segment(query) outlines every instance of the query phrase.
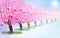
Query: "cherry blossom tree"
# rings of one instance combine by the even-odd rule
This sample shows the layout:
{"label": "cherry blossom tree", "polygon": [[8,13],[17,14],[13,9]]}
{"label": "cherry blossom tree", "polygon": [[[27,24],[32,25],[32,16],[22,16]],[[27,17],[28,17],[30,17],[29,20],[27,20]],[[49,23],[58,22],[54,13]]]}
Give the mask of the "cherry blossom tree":
{"label": "cherry blossom tree", "polygon": [[6,1],[1,1],[0,8],[0,25],[4,25],[2,24],[7,23],[9,27],[10,32],[13,32],[13,29],[12,24],[19,23],[19,26],[22,31],[23,28],[22,23],[27,22],[28,26],[29,29],[30,27],[30,26],[29,22],[34,21],[36,27],[36,21],[41,21],[41,24],[43,20],[46,20],[47,24],[49,19],[50,19],[50,20],[54,18],[56,18],[53,12],[53,14],[51,13],[47,13],[49,12],[43,9],[35,8],[34,9],[31,5],[27,5],[24,0],[8,0]]}

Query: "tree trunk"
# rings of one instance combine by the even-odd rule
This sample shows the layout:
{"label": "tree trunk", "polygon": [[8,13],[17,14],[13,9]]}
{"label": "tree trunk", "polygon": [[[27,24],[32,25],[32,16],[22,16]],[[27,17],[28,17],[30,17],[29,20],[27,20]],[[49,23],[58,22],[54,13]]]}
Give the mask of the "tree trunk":
{"label": "tree trunk", "polygon": [[41,20],[40,23],[41,21],[41,26],[43,24]]}
{"label": "tree trunk", "polygon": [[55,21],[57,20],[55,19],[54,19]]}
{"label": "tree trunk", "polygon": [[19,23],[20,30],[22,30],[22,25],[23,24]]}
{"label": "tree trunk", "polygon": [[48,23],[48,20],[45,21]]}
{"label": "tree trunk", "polygon": [[53,19],[51,19],[51,22],[53,22]]}
{"label": "tree trunk", "polygon": [[37,26],[36,21],[34,22],[35,26]]}
{"label": "tree trunk", "polygon": [[10,19],[8,19],[8,24],[10,32],[13,32],[13,29]]}
{"label": "tree trunk", "polygon": [[13,28],[12,25],[8,25],[9,27],[10,32],[13,32]]}
{"label": "tree trunk", "polygon": [[28,22],[28,28],[30,28],[30,24]]}

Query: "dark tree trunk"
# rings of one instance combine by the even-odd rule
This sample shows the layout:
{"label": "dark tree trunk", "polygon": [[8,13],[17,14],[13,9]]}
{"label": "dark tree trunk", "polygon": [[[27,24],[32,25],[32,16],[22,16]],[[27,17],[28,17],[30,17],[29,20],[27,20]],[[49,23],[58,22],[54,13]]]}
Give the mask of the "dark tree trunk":
{"label": "dark tree trunk", "polygon": [[42,21],[40,21],[41,25],[43,24]]}
{"label": "dark tree trunk", "polygon": [[48,20],[45,21],[48,23]]}
{"label": "dark tree trunk", "polygon": [[55,20],[56,22],[56,19]]}
{"label": "dark tree trunk", "polygon": [[35,26],[37,26],[36,21],[34,22]]}
{"label": "dark tree trunk", "polygon": [[27,25],[28,23],[28,28],[30,28],[30,24],[28,22]]}
{"label": "dark tree trunk", "polygon": [[10,32],[13,32],[13,28],[12,25],[8,25],[9,27]]}
{"label": "dark tree trunk", "polygon": [[22,25],[23,24],[19,23],[20,30],[24,29],[22,27]]}
{"label": "dark tree trunk", "polygon": [[13,32],[13,29],[10,19],[8,19],[8,24],[10,32]]}

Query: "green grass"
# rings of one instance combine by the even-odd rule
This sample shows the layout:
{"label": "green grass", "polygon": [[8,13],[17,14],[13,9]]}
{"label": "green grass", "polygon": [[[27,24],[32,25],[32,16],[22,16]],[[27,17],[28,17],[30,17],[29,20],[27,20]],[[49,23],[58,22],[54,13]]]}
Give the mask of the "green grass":
{"label": "green grass", "polygon": [[15,31],[13,32],[2,32],[2,34],[22,34],[22,32]]}
{"label": "green grass", "polygon": [[29,31],[31,29],[35,29],[36,26],[33,26],[29,28],[27,27],[23,28],[22,30],[20,29],[15,29],[15,31]]}
{"label": "green grass", "polygon": [[33,26],[29,28],[34,29],[35,29],[36,26]]}
{"label": "green grass", "polygon": [[35,26],[33,26],[29,28],[27,27],[23,28],[22,30],[20,29],[13,29],[16,31],[10,32],[2,32],[2,34],[22,34],[23,32],[21,31],[29,31],[31,29],[36,29],[34,28],[41,26],[39,25]]}
{"label": "green grass", "polygon": [[15,31],[20,31],[18,30],[23,31],[27,31],[31,30],[27,27],[25,27],[25,28],[21,30],[22,29],[15,29]]}

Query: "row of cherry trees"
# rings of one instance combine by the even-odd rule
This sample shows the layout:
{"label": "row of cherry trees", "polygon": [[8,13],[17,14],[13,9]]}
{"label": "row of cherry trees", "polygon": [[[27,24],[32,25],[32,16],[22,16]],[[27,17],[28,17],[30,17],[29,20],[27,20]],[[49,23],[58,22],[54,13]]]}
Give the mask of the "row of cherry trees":
{"label": "row of cherry trees", "polygon": [[42,22],[44,20],[46,20],[47,24],[49,19],[50,20],[54,18],[55,19],[56,19],[56,15],[52,14],[47,11],[42,9],[34,8],[30,5],[25,4],[24,0],[20,0],[16,1],[17,0],[12,0],[8,1],[10,0],[4,1],[0,0],[2,1],[0,5],[0,25],[4,25],[2,24],[7,23],[9,27],[10,32],[13,32],[13,29],[12,24],[19,23],[20,28],[22,31],[23,28],[22,23],[27,22],[28,26],[29,29],[30,27],[30,26],[29,22],[34,21],[35,25],[37,21],[41,21]]}

